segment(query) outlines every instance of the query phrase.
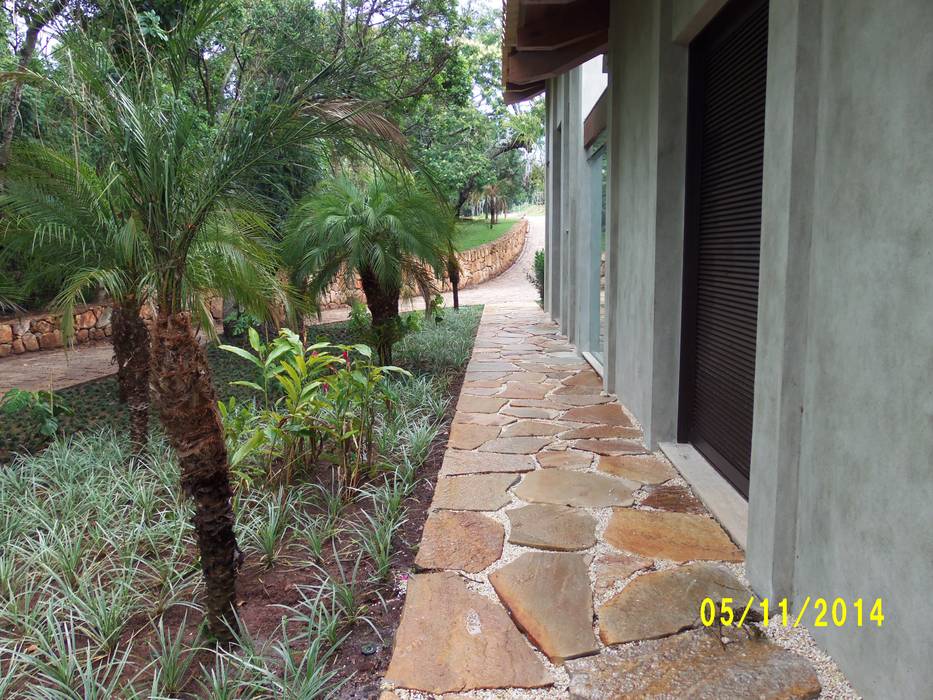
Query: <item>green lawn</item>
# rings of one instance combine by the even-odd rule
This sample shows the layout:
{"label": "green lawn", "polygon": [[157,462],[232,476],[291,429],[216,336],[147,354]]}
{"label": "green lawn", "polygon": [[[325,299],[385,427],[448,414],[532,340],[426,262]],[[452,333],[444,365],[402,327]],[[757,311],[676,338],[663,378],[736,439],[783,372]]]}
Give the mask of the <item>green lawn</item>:
{"label": "green lawn", "polygon": [[511,217],[501,220],[491,228],[482,217],[462,220],[457,223],[456,244],[457,250],[462,251],[472,249],[497,239],[507,232],[519,219]]}

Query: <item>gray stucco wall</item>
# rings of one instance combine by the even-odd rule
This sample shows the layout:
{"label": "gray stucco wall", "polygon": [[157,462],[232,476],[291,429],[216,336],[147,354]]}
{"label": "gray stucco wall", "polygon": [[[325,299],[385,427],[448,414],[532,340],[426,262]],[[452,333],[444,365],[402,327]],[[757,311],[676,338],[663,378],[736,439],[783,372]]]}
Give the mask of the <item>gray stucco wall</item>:
{"label": "gray stucco wall", "polygon": [[610,251],[613,260],[608,283],[614,287],[609,334],[610,373],[609,384],[641,421],[649,445],[676,438],[677,395],[679,383],[680,307],[682,272],[683,201],[686,118],[686,49],[670,42],[672,2],[618,2],[611,5],[609,62],[611,91],[609,151]]}
{"label": "gray stucco wall", "polygon": [[[929,624],[933,575],[933,267],[933,42],[933,4],[925,0],[828,0],[822,4],[819,40],[818,114],[814,156],[812,228],[807,285],[806,345],[803,365],[796,367],[803,379],[798,484],[785,497],[798,499],[793,593],[799,604],[805,596],[883,598],[886,618],[883,628],[814,629],[816,640],[834,656],[859,691],[869,698],[931,697],[933,633]],[[753,465],[753,490],[757,473],[773,465],[763,459]],[[753,523],[760,513],[750,510]]]}

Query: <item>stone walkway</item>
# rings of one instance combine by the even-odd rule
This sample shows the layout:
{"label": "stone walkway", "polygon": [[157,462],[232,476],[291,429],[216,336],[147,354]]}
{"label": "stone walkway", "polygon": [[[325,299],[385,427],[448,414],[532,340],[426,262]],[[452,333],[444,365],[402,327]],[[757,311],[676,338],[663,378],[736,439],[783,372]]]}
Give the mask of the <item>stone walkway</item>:
{"label": "stone walkway", "polygon": [[487,305],[450,434],[449,443],[415,563],[420,573],[412,575],[382,699],[527,697],[618,698],[811,698],[820,695],[820,681],[809,661],[758,635],[701,629],[698,612],[702,598],[747,600],[750,594],[743,582],[743,554],[662,456],[646,452],[639,427],[618,400],[601,392],[601,381],[534,304]]}

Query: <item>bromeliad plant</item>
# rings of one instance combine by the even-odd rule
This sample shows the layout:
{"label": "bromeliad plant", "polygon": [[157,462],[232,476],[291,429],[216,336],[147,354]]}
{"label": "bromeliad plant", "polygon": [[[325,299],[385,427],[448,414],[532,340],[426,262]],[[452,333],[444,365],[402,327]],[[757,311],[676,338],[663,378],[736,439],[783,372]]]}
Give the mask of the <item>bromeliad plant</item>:
{"label": "bromeliad plant", "polygon": [[306,471],[321,463],[329,463],[334,470],[334,485],[342,490],[356,487],[365,473],[373,473],[376,463],[375,424],[379,406],[391,407],[391,396],[387,390],[386,378],[392,374],[409,374],[398,367],[374,365],[371,349],[365,345],[334,345],[319,343],[305,346],[297,334],[286,328],[269,344],[263,343],[255,329],[250,329],[248,336],[251,350],[225,344],[221,348],[250,362],[256,369],[256,380],[239,380],[232,384],[253,389],[259,397],[260,407],[251,417],[233,402],[221,403],[220,409],[232,455],[231,462],[235,474],[251,474],[249,466],[259,467],[269,482],[289,483],[297,471]]}

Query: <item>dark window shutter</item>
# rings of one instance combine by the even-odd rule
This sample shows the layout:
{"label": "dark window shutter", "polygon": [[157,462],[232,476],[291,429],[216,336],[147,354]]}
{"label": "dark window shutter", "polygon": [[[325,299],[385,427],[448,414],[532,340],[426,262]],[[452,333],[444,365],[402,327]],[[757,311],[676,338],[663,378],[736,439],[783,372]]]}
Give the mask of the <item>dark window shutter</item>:
{"label": "dark window shutter", "polygon": [[691,86],[685,281],[684,377],[687,388],[682,397],[681,418],[687,437],[742,493],[747,495],[751,453],[757,323],[768,24],[768,1],[731,2],[690,47]]}

